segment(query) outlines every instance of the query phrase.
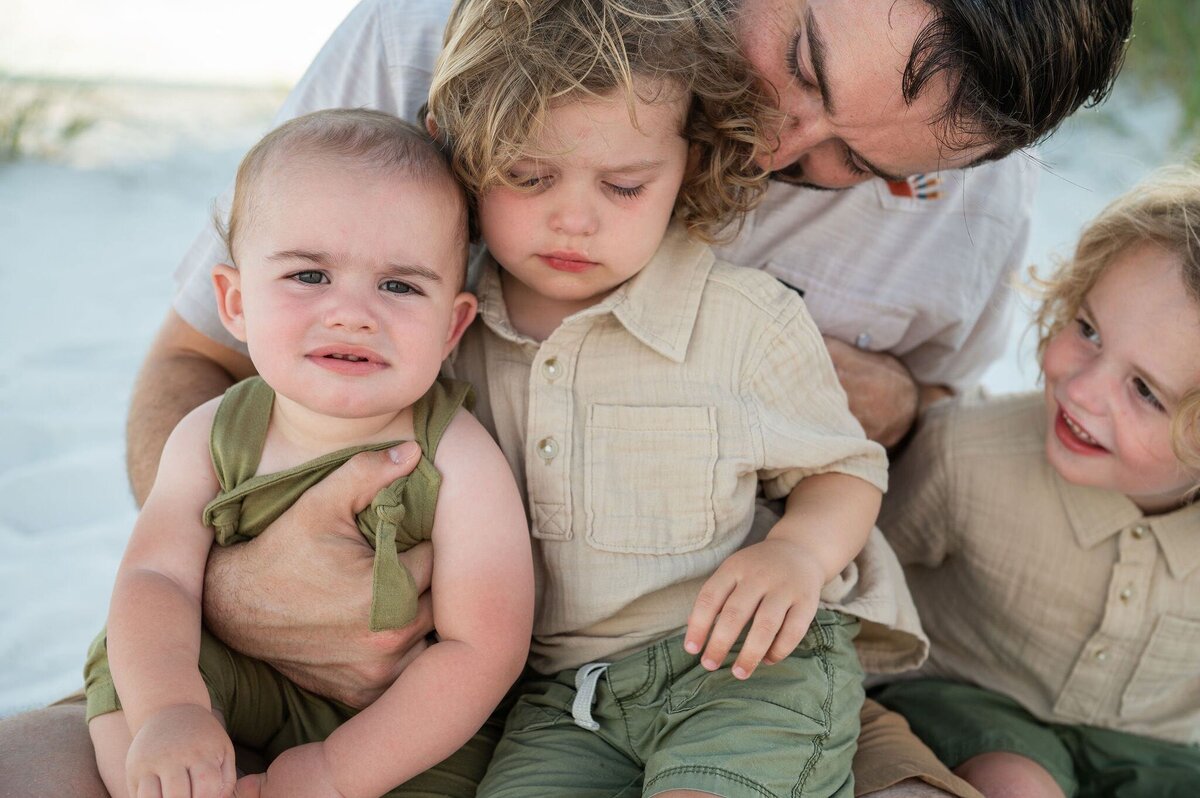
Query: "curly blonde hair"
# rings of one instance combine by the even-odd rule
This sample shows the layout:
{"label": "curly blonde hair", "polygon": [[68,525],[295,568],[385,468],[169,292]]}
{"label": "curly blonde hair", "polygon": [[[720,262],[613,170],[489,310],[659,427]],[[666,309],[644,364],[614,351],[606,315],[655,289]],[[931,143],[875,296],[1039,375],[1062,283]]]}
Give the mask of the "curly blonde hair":
{"label": "curly blonde hair", "polygon": [[678,87],[692,97],[681,135],[693,145],[696,167],[687,174],[676,201],[675,214],[696,237],[710,242],[735,236],[744,214],[757,204],[766,186],[766,172],[753,161],[766,146],[764,122],[773,113],[739,52],[722,0],[458,0],[446,28],[444,46],[436,65],[427,109],[450,151],[452,168],[475,197],[496,185],[515,186],[509,172],[554,105],[563,101],[603,97],[616,89],[623,93],[633,119],[635,101],[653,102],[660,97],[639,95],[636,85]]}
{"label": "curly blonde hair", "polygon": [[[1049,341],[1075,318],[1086,296],[1116,257],[1131,247],[1143,244],[1158,246],[1178,259],[1182,278],[1191,300],[1200,308],[1200,164],[1173,166],[1160,170],[1108,205],[1083,231],[1072,258],[1063,264],[1047,279],[1032,278],[1043,300],[1034,320],[1038,330],[1038,359],[1040,364]],[[1200,470],[1200,385],[1182,397],[1172,419],[1172,443],[1177,456],[1188,469]]]}

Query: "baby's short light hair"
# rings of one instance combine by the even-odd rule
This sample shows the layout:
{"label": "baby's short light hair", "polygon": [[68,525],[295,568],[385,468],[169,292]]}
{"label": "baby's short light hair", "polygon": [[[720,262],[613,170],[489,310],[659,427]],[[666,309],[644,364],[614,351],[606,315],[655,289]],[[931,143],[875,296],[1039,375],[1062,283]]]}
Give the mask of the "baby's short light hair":
{"label": "baby's short light hair", "polygon": [[257,191],[264,174],[274,168],[326,159],[340,159],[359,167],[382,173],[395,173],[403,178],[443,187],[458,207],[461,218],[459,247],[461,251],[460,280],[465,280],[467,251],[469,240],[466,198],[462,187],[455,178],[443,151],[423,129],[387,113],[366,109],[326,109],[307,114],[287,121],[264,136],[244,157],[238,169],[228,222],[217,217],[215,224],[236,267],[236,248],[240,239],[253,224],[257,208],[266,200]]}
{"label": "baby's short light hair", "polygon": [[[1084,228],[1071,260],[1060,264],[1055,273],[1047,279],[1034,278],[1043,299],[1035,319],[1038,330],[1038,358],[1040,363],[1050,339],[1074,320],[1087,294],[1119,254],[1140,243],[1158,246],[1179,260],[1183,283],[1194,305],[1200,310],[1200,166],[1192,164],[1168,167],[1156,172],[1110,204]],[[1193,470],[1200,469],[1200,386],[1196,386],[1183,397],[1172,419],[1172,443],[1180,461]]]}
{"label": "baby's short light hair", "polygon": [[766,187],[766,172],[754,163],[754,156],[767,148],[763,122],[774,114],[753,78],[730,31],[728,3],[718,0],[457,0],[446,29],[444,47],[435,68],[428,109],[450,150],[454,172],[476,198],[498,184],[516,188],[509,173],[513,164],[527,155],[526,146],[555,104],[605,96],[615,90],[623,93],[632,115],[636,98],[651,103],[659,97],[638,95],[650,85],[660,92],[682,91],[691,97],[681,135],[693,145],[696,167],[685,177],[674,212],[697,237],[711,242],[735,233],[743,215],[757,203]]}

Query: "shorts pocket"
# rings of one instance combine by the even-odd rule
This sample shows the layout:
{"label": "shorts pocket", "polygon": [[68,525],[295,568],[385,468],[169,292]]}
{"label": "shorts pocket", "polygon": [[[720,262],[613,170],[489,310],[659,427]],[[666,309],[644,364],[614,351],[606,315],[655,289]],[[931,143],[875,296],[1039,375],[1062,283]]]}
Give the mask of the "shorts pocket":
{"label": "shorts pocket", "polygon": [[663,407],[592,405],[587,412],[584,495],[588,544],[602,551],[638,554],[675,554],[701,549],[712,540],[715,530],[713,487],[718,448],[715,407]]}
{"label": "shorts pocket", "polygon": [[1200,703],[1200,621],[1166,615],[1160,618],[1121,698],[1120,715],[1123,719],[1134,721],[1160,722],[1171,718]]}

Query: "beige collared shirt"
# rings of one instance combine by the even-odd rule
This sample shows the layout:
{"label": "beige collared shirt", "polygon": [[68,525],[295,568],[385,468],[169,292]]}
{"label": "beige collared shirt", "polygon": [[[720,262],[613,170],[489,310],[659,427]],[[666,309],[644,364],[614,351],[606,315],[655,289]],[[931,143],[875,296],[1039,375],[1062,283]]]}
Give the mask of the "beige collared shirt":
{"label": "beige collared shirt", "polygon": [[1200,744],[1200,504],[1157,516],[1145,516],[1128,498],[1116,493],[1072,485],[1061,479],[1044,458],[1045,410],[1041,393],[974,403],[944,403],[927,412],[906,455],[893,467],[891,487],[879,523],[902,561],[932,648],[921,674],[971,682],[1010,696],[1045,721],[1099,726],[1184,743]]}
{"label": "beige collared shirt", "polygon": [[[716,262],[710,250],[673,226],[650,265],[598,304],[569,317],[542,343],[521,335],[510,325],[494,263],[486,262],[479,287],[481,321],[470,329],[447,368],[455,376],[472,381],[479,392],[478,415],[499,442],[527,496],[540,594],[530,663],[544,674],[623,655],[680,631],[703,581],[752,535],[759,484],[770,498],[785,497],[804,476],[837,470],[885,487],[886,459],[881,447],[866,440],[846,401],[820,337],[799,296],[765,274]],[[851,567],[824,598],[835,607],[853,604],[873,622],[868,651],[882,663],[919,659],[925,649],[887,544],[876,534],[857,568]]]}

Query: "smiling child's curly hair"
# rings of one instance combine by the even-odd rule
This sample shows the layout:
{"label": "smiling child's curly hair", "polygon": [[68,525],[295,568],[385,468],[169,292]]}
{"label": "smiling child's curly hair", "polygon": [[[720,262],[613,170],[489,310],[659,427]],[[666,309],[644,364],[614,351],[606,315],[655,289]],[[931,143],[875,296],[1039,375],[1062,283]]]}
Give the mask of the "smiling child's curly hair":
{"label": "smiling child's curly hair", "polygon": [[[1063,264],[1047,279],[1033,278],[1043,298],[1035,318],[1038,334],[1038,359],[1040,364],[1050,339],[1075,320],[1086,296],[1116,257],[1133,247],[1146,244],[1159,247],[1178,259],[1182,281],[1193,304],[1200,311],[1200,164],[1168,167],[1158,171],[1108,205],[1083,231],[1072,258]],[[1172,441],[1177,457],[1190,469],[1200,471],[1200,386],[1194,386],[1180,401],[1172,420]]]}

